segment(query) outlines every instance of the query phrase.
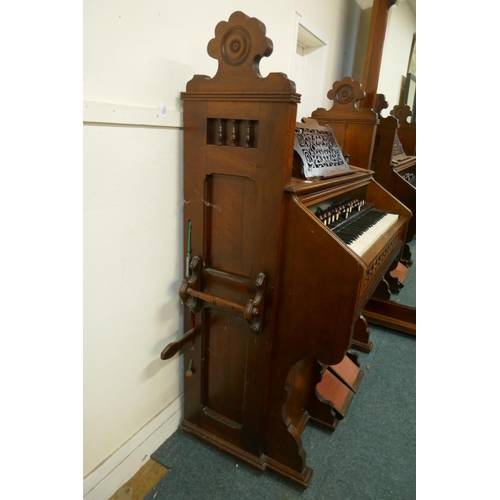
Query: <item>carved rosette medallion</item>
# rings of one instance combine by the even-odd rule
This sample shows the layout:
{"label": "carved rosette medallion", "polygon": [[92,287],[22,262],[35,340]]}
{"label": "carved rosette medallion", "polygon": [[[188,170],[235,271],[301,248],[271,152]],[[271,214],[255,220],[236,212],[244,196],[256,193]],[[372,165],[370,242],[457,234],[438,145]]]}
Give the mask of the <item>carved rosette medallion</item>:
{"label": "carved rosette medallion", "polygon": [[351,109],[356,109],[357,102],[362,99],[365,98],[366,94],[362,88],[360,82],[352,79],[351,77],[345,77],[340,81],[336,81],[333,85],[331,90],[327,93],[327,97],[333,101],[333,106],[345,106]]}
{"label": "carved rosette medallion", "polygon": [[269,56],[273,50],[273,45],[271,40],[265,36],[266,30],[265,25],[257,19],[248,17],[244,13],[237,11],[232,14],[227,22],[223,21],[219,22],[215,30],[215,37],[208,44],[208,54],[215,59],[219,59],[219,73],[227,78],[237,69],[239,76],[246,73],[260,76],[258,69],[258,64],[261,58]]}
{"label": "carved rosette medallion", "polygon": [[251,51],[252,43],[250,35],[247,30],[240,26],[236,26],[229,29],[224,35],[221,42],[221,53],[224,60],[227,64],[234,66],[242,64],[248,57]]}
{"label": "carved rosette medallion", "polygon": [[347,104],[351,102],[354,98],[354,90],[352,86],[353,85],[349,85],[345,84],[337,88],[335,99],[338,103],[343,104]]}
{"label": "carved rosette medallion", "polygon": [[392,110],[391,109],[390,115],[394,116],[398,120],[400,124],[404,123],[408,123],[408,119],[412,116],[412,111],[409,105],[395,105]]}

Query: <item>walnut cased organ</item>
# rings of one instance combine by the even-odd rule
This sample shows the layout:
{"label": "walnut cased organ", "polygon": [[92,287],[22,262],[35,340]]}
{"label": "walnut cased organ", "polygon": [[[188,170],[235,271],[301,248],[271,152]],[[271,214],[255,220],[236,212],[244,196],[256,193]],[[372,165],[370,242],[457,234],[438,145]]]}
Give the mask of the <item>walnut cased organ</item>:
{"label": "walnut cased organ", "polygon": [[[362,309],[390,266],[401,254],[411,212],[374,180],[372,171],[341,163],[332,171],[313,171],[307,179],[294,147],[299,128],[323,133],[328,130],[313,123],[296,123],[296,112],[300,97],[293,82],[281,73],[271,73],[265,78],[259,74],[259,60],[271,54],[273,46],[263,23],[238,11],[217,25],[214,38],[208,43],[208,54],[219,61],[215,77],[195,75],[181,95],[184,107],[184,203],[185,251],[189,256],[187,274],[178,291],[185,305],[185,336],[165,348],[161,359],[167,359],[183,349],[186,370],[183,430],[263,472],[267,467],[306,488],[313,472],[307,465],[301,434],[310,418],[334,430],[343,417],[362,377],[355,355],[349,351]],[[335,231],[335,223],[360,218],[369,207],[396,215],[392,223],[358,254]],[[322,218],[320,214],[329,208],[336,220]],[[326,155],[315,150],[310,153],[324,159]]]}

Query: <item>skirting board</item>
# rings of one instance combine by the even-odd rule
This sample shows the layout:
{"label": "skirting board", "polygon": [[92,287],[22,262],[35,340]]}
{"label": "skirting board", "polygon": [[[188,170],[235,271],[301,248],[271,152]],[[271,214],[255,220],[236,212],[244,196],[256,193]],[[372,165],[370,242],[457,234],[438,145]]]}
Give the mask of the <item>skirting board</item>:
{"label": "skirting board", "polygon": [[179,428],[182,420],[183,400],[183,394],[177,398],[104,462],[83,480],[83,490],[84,500],[107,500],[144,465],[154,451]]}

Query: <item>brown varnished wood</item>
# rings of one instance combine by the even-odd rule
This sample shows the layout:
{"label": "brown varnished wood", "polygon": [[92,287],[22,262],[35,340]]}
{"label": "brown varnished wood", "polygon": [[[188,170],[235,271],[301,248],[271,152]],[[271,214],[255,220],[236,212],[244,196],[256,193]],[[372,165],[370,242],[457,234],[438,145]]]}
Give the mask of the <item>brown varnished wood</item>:
{"label": "brown varnished wood", "polygon": [[348,154],[352,165],[373,170],[375,179],[409,209],[413,216],[410,221],[406,239],[406,243],[412,240],[415,235],[416,227],[416,206],[415,187],[403,179],[395,171],[392,164],[392,158],[394,143],[399,124],[397,119],[392,116],[385,118],[381,116],[381,111],[388,106],[383,95],[378,94],[373,110],[366,107],[360,108],[360,102],[365,101],[365,92],[359,82],[347,77],[334,83],[327,96],[334,101],[330,110],[319,108],[310,115],[320,123],[331,126],[344,154]]}
{"label": "brown varnished wood", "polygon": [[[396,211],[401,204],[401,196],[411,208],[415,205],[415,189],[400,177],[393,169],[391,163],[397,121],[392,118],[384,121],[380,127],[380,113],[368,109],[360,110],[356,103],[365,96],[361,85],[348,77],[339,82],[335,82],[328,96],[335,102],[330,110],[318,109],[311,114],[313,118],[332,127],[343,150],[349,154],[351,164],[359,165],[366,168],[371,166],[377,179],[385,189],[375,189],[378,183],[371,183],[372,194],[366,198],[372,200],[376,206],[384,206]],[[367,320],[374,320],[374,324],[378,324],[406,332],[415,331],[415,325],[408,322],[408,312],[392,305],[384,307],[379,306],[390,301],[391,293],[400,289],[401,285],[390,273],[398,264],[398,258],[396,258],[385,268],[384,277],[364,295],[365,299],[354,324],[352,336],[352,347],[369,353],[373,347]],[[411,234],[402,235],[406,245],[414,237],[415,227],[414,222],[411,218],[408,226],[412,225]],[[303,195],[302,201],[316,200],[321,199],[321,191],[307,197]],[[411,217],[411,211],[405,205],[407,217]],[[374,248],[370,251],[376,256],[380,249]],[[363,260],[370,261],[370,255],[365,255]],[[372,161],[371,165],[366,165],[367,157]],[[395,253],[395,257],[403,258],[403,254]],[[372,311],[376,305],[378,312]],[[375,139],[377,147],[373,150]],[[352,180],[350,186],[354,187]]]}
{"label": "brown varnished wood", "polygon": [[[310,115],[321,123],[332,127],[344,153],[349,154],[351,164],[367,168],[371,168],[377,181],[413,213],[415,209],[415,188],[397,174],[391,165],[393,148],[398,122],[394,117],[382,118],[378,109],[361,108],[359,104],[366,96],[359,82],[347,77],[339,81],[335,82],[327,95],[334,102],[330,110],[319,108]],[[369,337],[369,330],[365,328],[362,320],[358,320],[353,334],[353,347],[368,352],[372,347]],[[380,298],[390,300],[391,292],[398,292],[403,285],[387,271],[384,280],[374,293]],[[406,263],[410,260],[408,242],[412,240],[415,234],[415,217],[410,217],[403,252],[398,258]],[[378,96],[375,106],[388,107],[387,103]],[[398,261],[394,261],[392,268],[396,267]],[[385,204],[381,200],[377,200],[377,204]]]}
{"label": "brown varnished wood", "polygon": [[370,333],[368,325],[366,318],[362,314],[357,319],[354,330],[352,343],[353,347],[360,350],[364,352],[370,352],[373,348],[373,342],[370,341]]}
{"label": "brown varnished wood", "polygon": [[412,218],[409,223],[407,235],[405,243],[407,244],[415,238],[416,234],[416,188],[404,179],[395,169],[393,163],[393,152],[396,135],[400,127],[400,123],[396,117],[392,115],[385,117],[381,116],[382,111],[389,106],[383,94],[378,94],[377,97],[375,110],[379,116],[379,124],[377,128],[372,167],[375,173],[375,179],[379,182],[398,198],[412,213]]}
{"label": "brown varnished wood", "polygon": [[165,360],[169,359],[179,352],[181,348],[185,346],[188,343],[193,341],[200,333],[200,329],[194,327],[185,333],[182,338],[175,342],[168,344],[162,352],[160,356],[161,360]]}
{"label": "brown varnished wood", "polygon": [[[411,158],[397,166],[393,160],[393,154],[396,135],[400,129],[400,123],[396,116],[396,112],[386,117],[382,117],[381,112],[389,106],[383,94],[377,94],[374,110],[378,113],[379,118],[373,155],[372,166],[376,179],[411,211],[412,216],[409,222],[401,259],[403,265],[412,265],[413,259],[408,245],[416,236],[416,188],[402,177],[401,173],[415,168],[416,160]],[[382,282],[387,284],[387,288],[381,286],[366,305],[363,314],[369,322],[412,335],[416,335],[416,309],[398,303],[391,300],[389,290],[397,291],[397,286],[393,283],[392,288],[388,280]],[[406,110],[404,110],[400,116],[404,118]],[[387,278],[391,280],[390,274]]]}
{"label": "brown varnished wood", "polygon": [[361,88],[361,84],[348,76],[335,82],[327,95],[334,103],[328,111],[324,108],[319,108],[312,112],[311,117],[315,119],[321,124],[328,124],[334,131],[335,136],[344,155],[348,155],[350,164],[367,169],[371,169],[373,147],[378,119],[378,115],[370,108],[360,109],[359,102],[365,98],[365,91]]}
{"label": "brown varnished wood", "polygon": [[416,336],[416,308],[397,303],[390,301],[372,298],[366,306],[363,314],[370,323],[386,327],[404,333],[411,335]]}
{"label": "brown varnished wood", "polygon": [[[186,279],[181,283],[180,294],[185,303],[185,330],[189,336],[165,350],[167,356],[182,348],[186,370],[183,430],[261,471],[267,468],[306,488],[313,472],[307,465],[301,435],[310,418],[333,430],[344,415],[356,391],[326,367],[356,359],[349,351],[360,314],[393,262],[401,255],[411,212],[373,178],[373,171],[353,165],[345,175],[309,181],[292,177],[297,103],[301,100],[293,82],[280,72],[261,77],[258,66],[260,59],[270,55],[273,47],[262,22],[237,11],[216,26],[214,38],[208,44],[208,54],[219,61],[215,77],[195,75],[181,95],[184,108],[184,252],[188,254],[188,235],[191,234],[190,263]],[[340,200],[348,196],[361,197],[379,208],[399,213],[399,219],[360,258],[314,216],[311,207],[324,200]],[[323,396],[315,390],[325,377],[330,381]],[[342,140],[355,140],[350,130],[346,130]]]}

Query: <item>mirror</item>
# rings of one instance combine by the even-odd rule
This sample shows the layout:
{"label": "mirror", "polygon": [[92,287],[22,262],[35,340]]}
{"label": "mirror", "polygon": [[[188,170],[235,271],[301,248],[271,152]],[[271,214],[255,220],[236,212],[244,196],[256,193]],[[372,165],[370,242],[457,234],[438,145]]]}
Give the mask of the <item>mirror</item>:
{"label": "mirror", "polygon": [[[371,7],[364,8],[360,21],[358,39],[358,45],[366,47],[364,57],[360,56],[354,69],[354,78],[362,82],[362,86],[366,93],[366,98],[360,101],[360,107],[375,109],[376,94],[384,94],[389,108],[380,116],[387,116],[396,104],[408,104],[412,112],[411,122],[416,123],[416,0],[373,0]],[[411,252],[412,265],[407,267],[406,272],[401,268],[404,287],[397,293],[392,293],[388,302],[393,302],[394,308],[386,307],[401,319],[416,318],[416,236],[408,245]],[[409,156],[415,152],[404,152]],[[399,272],[395,269],[393,276]],[[399,310],[398,305],[404,306]]]}
{"label": "mirror", "polygon": [[411,123],[416,123],[416,33],[414,33],[413,38],[410,54],[406,79],[404,82],[404,87],[402,100],[402,104],[405,104],[409,106],[412,112]]}
{"label": "mirror", "polygon": [[[401,22],[399,16],[389,17],[389,9],[396,4],[396,0],[374,0],[372,7],[363,10],[359,24],[360,32],[357,46],[364,44],[365,50],[363,56],[356,52],[358,75],[353,70],[353,77],[348,76],[334,83],[327,95],[333,102],[331,109],[317,108],[310,116],[321,124],[327,124],[331,126],[344,153],[348,154],[353,165],[373,170],[375,180],[408,208],[415,215],[409,220],[406,240],[400,260],[395,263],[390,275],[365,307],[362,315],[370,322],[410,334],[416,335],[416,261],[416,202],[415,171],[410,169],[416,168],[415,142],[403,141],[403,129],[409,127],[400,127],[409,112],[408,106],[399,106],[402,87],[402,78],[406,79],[409,67],[410,47],[414,50],[415,14],[408,15],[409,9],[406,2],[416,0],[400,0],[406,9],[406,15],[409,19],[406,34],[409,41],[408,51],[398,66],[394,63],[393,51],[387,49],[388,45],[401,46],[405,44],[390,39],[389,44],[386,35],[388,24]],[[391,81],[393,95],[398,96],[392,105],[379,95],[385,81]],[[390,77],[381,78],[384,64],[383,54],[390,56]],[[408,88],[407,97],[416,101],[416,79],[413,88]],[[411,152],[403,149],[403,142],[411,145]],[[400,141],[402,146],[398,151],[395,147]],[[410,62],[416,67],[416,57]],[[414,132],[415,124],[409,124]],[[396,111],[395,106],[403,109]]]}
{"label": "mirror", "polygon": [[[408,75],[414,75],[410,79],[415,85],[414,89],[416,92],[416,0],[357,0],[362,8],[357,31],[357,45],[352,78],[362,83],[363,88],[367,94],[363,107],[373,108],[376,93],[384,94],[390,106],[389,111],[395,105],[408,103],[403,101]],[[411,85],[409,81],[408,88],[411,93]]]}

